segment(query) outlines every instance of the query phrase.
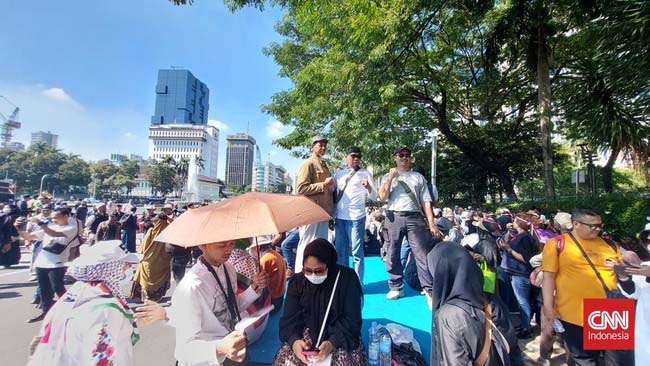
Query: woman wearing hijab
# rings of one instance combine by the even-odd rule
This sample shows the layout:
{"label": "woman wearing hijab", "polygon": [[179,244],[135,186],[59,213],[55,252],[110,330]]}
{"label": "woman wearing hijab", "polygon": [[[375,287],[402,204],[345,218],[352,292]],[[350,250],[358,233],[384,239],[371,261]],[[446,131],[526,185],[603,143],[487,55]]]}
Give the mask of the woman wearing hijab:
{"label": "woman wearing hijab", "polygon": [[143,258],[137,268],[131,290],[131,298],[138,298],[142,301],[147,299],[158,302],[164,297],[170,286],[171,265],[170,264],[171,258],[170,254],[166,252],[164,244],[155,241],[156,237],[168,226],[168,217],[164,214],[158,214],[152,221],[152,228],[148,230],[139,249],[139,253],[143,254]]}
{"label": "woman wearing hijab", "polygon": [[[326,359],[331,354],[331,365],[338,366],[366,365],[366,356],[361,339],[361,331],[362,319],[361,315],[362,289],[358,278],[354,270],[336,264],[337,256],[334,246],[324,239],[316,239],[306,246],[304,253],[302,272],[295,274],[289,282],[283,313],[279,325],[279,334],[282,345],[275,358],[274,365],[283,366],[288,363],[297,366],[309,363],[302,351],[316,350],[320,353],[313,359],[318,361]],[[337,276],[340,276],[333,298],[331,307],[322,336],[320,345],[316,345]]]}
{"label": "woman wearing hijab", "polygon": [[18,230],[13,226],[19,214],[18,206],[14,205],[5,205],[0,216],[0,264],[6,268],[10,268],[11,266],[19,263],[21,255]]}
{"label": "woman wearing hijab", "polygon": [[432,352],[430,365],[461,366],[470,365],[480,357],[486,343],[486,310],[490,310],[491,316],[490,328],[491,332],[489,349],[485,366],[501,366],[518,365],[523,364],[514,331],[504,306],[497,298],[483,292],[483,276],[477,264],[465,249],[451,242],[442,242],[437,244],[428,256],[429,269],[433,277],[432,296],[434,312],[432,335],[432,341],[436,343],[437,352]]}
{"label": "woman wearing hijab", "polygon": [[138,262],[138,255],[127,252],[121,245],[121,241],[116,241],[99,242],[83,251],[80,257],[69,263],[68,274],[77,280],[47,313],[39,334],[31,344],[35,349],[28,365],[48,366],[105,365],[126,366],[133,365],[133,347],[139,338],[132,311],[128,307],[119,282],[124,279],[129,265]]}

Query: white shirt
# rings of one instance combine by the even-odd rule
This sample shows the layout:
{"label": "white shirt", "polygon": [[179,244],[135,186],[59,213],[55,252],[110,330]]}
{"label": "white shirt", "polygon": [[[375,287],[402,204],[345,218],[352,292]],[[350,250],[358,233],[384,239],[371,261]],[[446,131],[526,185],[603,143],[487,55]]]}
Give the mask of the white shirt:
{"label": "white shirt", "polygon": [[[336,218],[347,220],[357,220],[366,216],[365,208],[367,199],[376,200],[377,194],[374,185],[373,177],[371,173],[365,169],[361,168],[351,178],[345,187],[345,183],[354,170],[350,168],[346,168],[338,171],[334,177],[336,182],[337,190],[336,194],[343,193],[336,206]],[[371,188],[370,193],[361,183],[363,179],[367,180]]]}
{"label": "white shirt", "polygon": [[[170,323],[176,330],[176,340],[175,357],[178,361],[180,366],[211,366],[220,365],[223,360],[217,360],[216,352],[217,346],[221,339],[231,332],[222,324],[218,317],[228,313],[225,297],[215,279],[205,266],[199,261],[185,275],[174,291],[172,298],[172,305],[168,312]],[[228,271],[233,291],[237,291],[237,275],[233,265],[226,263],[218,267],[213,267],[226,291],[227,287],[224,269]],[[240,312],[244,313],[246,307],[256,300],[259,296],[250,286],[247,290],[237,296],[237,301]]]}
{"label": "white shirt", "polygon": [[[633,274],[632,279],[635,285],[635,291],[629,295],[619,286],[623,294],[630,298],[637,300],[635,316],[635,365],[648,365],[650,362],[650,348],[647,346],[650,341],[650,332],[647,331],[650,327],[650,284],[646,282],[646,277]],[[642,265],[650,265],[650,262],[643,262]]]}
{"label": "white shirt", "polygon": [[59,254],[55,254],[42,249],[34,262],[34,268],[55,268],[64,267],[65,262],[68,260],[71,246],[70,243],[73,238],[77,235],[82,235],[78,231],[76,220],[69,220],[68,224],[64,226],[57,225],[51,222],[46,226],[54,231],[62,233],[66,236],[57,237],[53,237],[47,234],[41,229],[34,232],[32,234],[37,237],[37,240],[42,240],[43,248],[51,243],[57,243],[65,245],[67,247]]}
{"label": "white shirt", "polygon": [[[387,209],[391,211],[406,212],[419,212],[422,210],[413,201],[410,196],[398,182],[399,181],[405,182],[419,202],[423,208],[425,202],[432,202],[433,200],[427,187],[426,179],[419,173],[412,171],[398,172],[398,175],[391,181],[390,192],[387,204]],[[385,174],[382,179],[381,183],[382,187],[388,179],[388,174]],[[438,192],[434,188],[434,193]]]}

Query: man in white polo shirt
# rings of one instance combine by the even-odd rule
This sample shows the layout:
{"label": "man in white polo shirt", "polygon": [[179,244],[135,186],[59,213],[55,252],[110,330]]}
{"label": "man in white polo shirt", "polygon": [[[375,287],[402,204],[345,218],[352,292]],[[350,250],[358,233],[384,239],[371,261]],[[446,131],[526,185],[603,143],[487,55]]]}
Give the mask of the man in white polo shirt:
{"label": "man in white polo shirt", "polygon": [[[60,297],[65,293],[64,278],[66,269],[64,265],[68,260],[70,253],[70,244],[77,236],[81,235],[76,220],[69,220],[70,212],[68,208],[57,208],[51,213],[49,221],[44,221],[37,217],[31,219],[38,225],[39,229],[30,233],[20,231],[21,236],[27,240],[42,240],[42,248],[34,263],[41,294],[42,313],[28,320],[30,323],[42,320],[47,312],[54,303],[53,298],[55,293]],[[16,226],[23,224],[17,222]]]}
{"label": "man in white polo shirt", "polygon": [[335,193],[336,211],[336,228],[335,245],[337,253],[337,264],[348,267],[350,251],[354,261],[354,269],[359,279],[363,284],[364,266],[364,242],[366,211],[366,202],[368,198],[376,201],[376,192],[374,186],[372,174],[367,170],[360,167],[362,156],[360,147],[353,146],[348,148],[346,157],[347,167],[337,172],[334,177],[337,189]]}

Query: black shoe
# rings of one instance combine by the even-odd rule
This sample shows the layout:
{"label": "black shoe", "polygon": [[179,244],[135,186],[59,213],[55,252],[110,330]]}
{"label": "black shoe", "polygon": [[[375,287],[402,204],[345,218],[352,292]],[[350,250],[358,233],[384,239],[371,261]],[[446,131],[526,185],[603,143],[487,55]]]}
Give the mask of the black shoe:
{"label": "black shoe", "polygon": [[43,312],[38,315],[37,316],[27,320],[27,323],[32,323],[36,322],[41,321],[45,318],[46,314],[47,313]]}
{"label": "black shoe", "polygon": [[40,297],[34,297],[32,301],[31,300],[30,304],[40,304],[41,300],[40,301]]}

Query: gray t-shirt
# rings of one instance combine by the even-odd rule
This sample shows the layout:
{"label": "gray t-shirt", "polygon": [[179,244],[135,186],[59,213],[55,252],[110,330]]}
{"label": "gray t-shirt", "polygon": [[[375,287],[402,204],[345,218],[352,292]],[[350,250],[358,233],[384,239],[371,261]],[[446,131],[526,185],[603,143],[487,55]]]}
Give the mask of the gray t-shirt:
{"label": "gray t-shirt", "polygon": [[[420,208],[414,203],[410,196],[398,182],[398,180],[404,182],[409,186],[415,197],[419,199],[420,205],[424,206],[424,202],[432,202],[432,199],[427,187],[425,178],[419,173],[412,171],[400,172],[393,180],[390,189],[390,193],[387,205],[387,209],[393,211],[402,211],[419,212]],[[386,174],[382,177],[381,186],[384,185],[388,178],[388,174]]]}

